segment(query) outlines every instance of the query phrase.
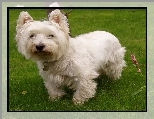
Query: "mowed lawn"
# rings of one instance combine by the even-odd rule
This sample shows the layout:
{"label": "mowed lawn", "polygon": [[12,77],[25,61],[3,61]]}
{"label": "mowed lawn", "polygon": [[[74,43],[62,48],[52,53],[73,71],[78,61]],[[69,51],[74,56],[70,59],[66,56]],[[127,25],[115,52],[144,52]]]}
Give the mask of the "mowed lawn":
{"label": "mowed lawn", "polygon": [[[60,99],[53,102],[49,100],[49,96],[45,87],[42,79],[39,75],[37,65],[33,61],[27,60],[18,52],[15,40],[16,30],[16,22],[20,12],[23,11],[28,11],[32,17],[36,20],[42,20],[47,18],[46,9],[10,9],[9,16],[9,34],[8,38],[9,46],[8,45],[9,50],[8,65],[9,63],[8,76],[8,110],[11,111],[146,111],[146,46],[146,9],[125,9],[119,8],[121,9],[75,9],[70,13],[68,17],[72,36],[74,37],[81,34],[86,33],[97,30],[101,30],[110,32],[116,36],[119,40],[122,45],[126,47],[127,53],[126,51],[125,59],[127,63],[127,67],[123,69],[122,77],[118,80],[114,81],[109,79],[105,76],[100,76],[96,81],[98,82],[97,91],[95,97],[91,99],[83,105],[76,105],[76,106],[72,103],[73,91],[65,87],[67,95]],[[141,73],[137,72],[137,69],[134,65],[131,58],[131,54],[134,54],[138,60]],[[65,10],[67,13],[70,10]]]}

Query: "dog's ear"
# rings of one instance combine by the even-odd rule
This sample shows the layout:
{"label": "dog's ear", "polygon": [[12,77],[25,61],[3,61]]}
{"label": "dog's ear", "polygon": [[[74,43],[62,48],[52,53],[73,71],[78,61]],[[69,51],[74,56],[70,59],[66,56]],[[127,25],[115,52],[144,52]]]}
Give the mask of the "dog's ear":
{"label": "dog's ear", "polygon": [[69,34],[69,26],[67,17],[62,13],[61,12],[59,9],[56,9],[50,13],[49,16],[49,21],[53,24],[57,25],[57,23],[59,27],[67,33]]}
{"label": "dog's ear", "polygon": [[26,12],[22,11],[20,14],[18,19],[17,22],[16,30],[20,29],[24,24],[28,22],[33,21],[33,18],[30,16],[28,12]]}

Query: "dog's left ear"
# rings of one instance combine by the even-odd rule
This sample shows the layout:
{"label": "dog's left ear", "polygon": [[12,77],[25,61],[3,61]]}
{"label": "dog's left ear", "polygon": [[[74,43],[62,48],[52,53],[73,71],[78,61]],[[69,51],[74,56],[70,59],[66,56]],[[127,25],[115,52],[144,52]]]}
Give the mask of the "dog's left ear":
{"label": "dog's left ear", "polygon": [[54,24],[57,25],[57,23],[59,27],[67,33],[69,34],[69,26],[67,17],[62,13],[61,12],[59,9],[56,9],[50,13],[49,16],[49,21]]}
{"label": "dog's left ear", "polygon": [[22,11],[19,16],[19,17],[17,21],[16,31],[21,28],[24,24],[28,22],[33,21],[33,18],[30,16],[28,12],[26,12]]}

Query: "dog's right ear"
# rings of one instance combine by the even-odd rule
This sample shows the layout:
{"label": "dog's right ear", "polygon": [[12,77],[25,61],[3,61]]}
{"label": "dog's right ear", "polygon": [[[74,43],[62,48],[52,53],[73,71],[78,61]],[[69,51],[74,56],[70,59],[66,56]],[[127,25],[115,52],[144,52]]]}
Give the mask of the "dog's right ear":
{"label": "dog's right ear", "polygon": [[24,24],[28,22],[33,21],[33,18],[28,14],[30,13],[26,12],[22,11],[19,16],[19,17],[17,21],[16,31],[20,29]]}

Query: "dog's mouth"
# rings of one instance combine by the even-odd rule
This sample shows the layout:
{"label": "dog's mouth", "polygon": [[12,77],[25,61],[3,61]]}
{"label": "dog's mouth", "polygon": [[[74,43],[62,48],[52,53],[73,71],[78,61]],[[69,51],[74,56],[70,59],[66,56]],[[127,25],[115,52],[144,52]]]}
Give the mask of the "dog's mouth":
{"label": "dog's mouth", "polygon": [[38,50],[34,51],[34,54],[37,55],[51,55],[52,53],[48,51],[41,51]]}
{"label": "dog's mouth", "polygon": [[38,60],[43,59],[41,60],[46,60],[50,59],[50,58],[52,55],[52,53],[48,51],[36,51],[38,50],[32,52],[33,55],[32,55],[34,59]]}
{"label": "dog's mouth", "polygon": [[34,59],[36,61],[42,60],[43,61],[55,61],[55,58],[53,52],[49,51],[36,51],[38,50],[34,51],[33,50],[31,59]]}

